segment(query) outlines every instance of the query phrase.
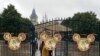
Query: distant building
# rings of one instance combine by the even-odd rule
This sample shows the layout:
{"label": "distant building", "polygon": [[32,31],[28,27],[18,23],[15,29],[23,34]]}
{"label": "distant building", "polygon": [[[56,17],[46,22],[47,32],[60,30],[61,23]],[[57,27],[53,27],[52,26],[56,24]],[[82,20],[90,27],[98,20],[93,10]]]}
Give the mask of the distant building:
{"label": "distant building", "polygon": [[38,17],[35,11],[35,10],[34,8],[30,17],[31,21],[33,25],[37,25],[38,23]]}
{"label": "distant building", "polygon": [[66,27],[60,24],[59,21],[60,20],[55,20],[51,21],[45,22],[35,25],[35,29],[39,36],[39,32],[40,33],[45,30],[45,29],[50,30],[54,32],[67,31],[72,31],[72,29],[68,27]]}
{"label": "distant building", "polygon": [[43,17],[43,22],[47,22],[48,20],[47,14],[45,12],[45,15]]}

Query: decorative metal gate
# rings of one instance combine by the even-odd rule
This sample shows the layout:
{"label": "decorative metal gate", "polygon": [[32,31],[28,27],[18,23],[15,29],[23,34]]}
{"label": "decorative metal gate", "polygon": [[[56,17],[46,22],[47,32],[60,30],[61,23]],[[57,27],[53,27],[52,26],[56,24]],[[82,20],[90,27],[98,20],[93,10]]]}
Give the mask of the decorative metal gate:
{"label": "decorative metal gate", "polygon": [[[100,40],[96,41],[91,44],[91,48],[87,51],[83,52],[78,50],[77,47],[77,45],[74,41],[73,43],[72,36],[74,32],[73,29],[72,29],[67,26],[66,28],[61,25],[60,22],[63,20],[55,20],[53,21],[52,21],[40,24],[35,26],[35,28],[37,33],[36,37],[39,37],[39,33],[44,30],[47,30],[52,32],[53,35],[56,31],[57,32],[61,33],[62,37],[63,37],[61,42],[58,43],[56,48],[55,51],[55,55],[53,56],[100,56]],[[21,48],[19,50],[15,51],[10,50],[4,40],[0,40],[0,56],[35,56],[35,49],[37,49],[36,42],[33,41],[33,40],[27,43],[22,43]],[[76,31],[78,30],[77,27],[78,26],[80,22],[79,22],[73,27],[77,30]],[[100,34],[99,34],[95,34],[99,36],[95,36],[97,37],[95,38],[100,37],[99,35],[100,35]],[[70,23],[71,25],[71,22]]]}
{"label": "decorative metal gate", "polygon": [[25,43],[21,44],[21,48],[15,51],[11,50],[8,48],[8,44],[7,43],[6,45],[4,40],[0,40],[0,56],[32,56],[32,45],[29,43]]}
{"label": "decorative metal gate", "polygon": [[[44,31],[47,30],[52,32],[53,35],[55,32],[60,32],[63,38],[61,42],[58,43],[56,48],[55,51],[55,55],[50,55],[53,56],[100,56],[100,40],[95,39],[97,40],[96,41],[92,43],[90,49],[88,51],[84,51],[83,53],[83,51],[79,51],[77,47],[77,44],[72,40],[72,36],[75,31],[76,33],[78,29],[79,30],[78,28],[77,30],[77,26],[81,25],[79,24],[83,22],[76,21],[74,21],[78,23],[75,23],[77,24],[71,27],[74,27],[74,31],[73,32],[73,28],[72,30],[68,25],[66,28],[64,27],[62,27],[61,22],[64,20],[52,20],[54,21],[46,22],[45,22],[36,26],[36,30],[39,36],[39,33],[43,31],[44,29]],[[73,24],[72,23],[72,21],[69,21],[68,24],[69,25]],[[99,34],[96,34],[95,37],[98,38],[99,36]],[[79,34],[83,35],[87,35],[87,32],[86,34],[84,33],[85,34],[81,33]],[[99,26],[95,26],[98,27],[97,31],[99,28]],[[86,24],[85,21],[84,24]],[[93,28],[92,29],[93,31]]]}
{"label": "decorative metal gate", "polygon": [[[0,56],[35,56],[36,42],[34,39],[34,37],[32,38],[29,36],[31,34],[27,34],[28,38],[27,36],[27,40],[25,40],[25,41],[21,43],[20,48],[16,50],[11,50],[8,46],[8,42],[3,39],[0,39]],[[0,34],[0,37],[3,38],[3,36],[4,35]],[[30,37],[31,39],[29,39]]]}

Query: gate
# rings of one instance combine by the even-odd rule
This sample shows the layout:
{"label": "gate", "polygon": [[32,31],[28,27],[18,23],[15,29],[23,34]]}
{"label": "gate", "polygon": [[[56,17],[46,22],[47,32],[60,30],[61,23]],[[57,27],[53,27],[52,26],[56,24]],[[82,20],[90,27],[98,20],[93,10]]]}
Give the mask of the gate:
{"label": "gate", "polygon": [[[38,25],[36,25],[36,31],[39,36],[39,34],[40,32],[45,31],[47,30],[52,32],[53,35],[55,32],[60,32],[60,33],[62,36],[62,41],[58,43],[56,49],[54,50],[54,54],[48,56],[100,56],[100,38],[98,41],[99,35],[98,33],[95,33],[96,41],[89,45],[91,45],[91,46],[89,50],[87,51],[83,51],[85,52],[79,51],[79,48],[78,50],[77,45],[72,39],[73,32],[74,34],[75,32],[80,34],[81,35],[85,35],[90,34],[89,31],[85,32],[81,32],[81,33],[77,31],[81,29],[76,28],[81,25],[79,24],[82,23],[84,24],[82,25],[87,24],[91,24],[89,23],[82,22],[75,20],[74,21],[75,25],[71,26],[73,21],[69,20],[68,20],[66,28],[61,26],[64,26],[60,24],[62,23],[61,22],[64,20],[52,20],[54,21],[44,22]],[[98,27],[97,31],[98,30],[99,32],[99,25],[97,25],[93,28],[90,29],[92,30],[93,32],[95,28]],[[71,27],[74,29],[69,28]],[[92,26],[94,25],[89,25]],[[53,51],[52,52],[53,54]]]}
{"label": "gate", "polygon": [[8,44],[7,43],[6,45],[4,40],[0,40],[0,56],[32,56],[32,45],[29,43],[25,43],[21,44],[21,45],[20,49],[19,49],[15,51],[11,50],[8,48]]}
{"label": "gate", "polygon": [[[30,40],[30,39],[28,39],[28,38],[31,38],[31,37],[29,37],[29,35],[28,35],[28,38],[27,38],[28,40],[26,40],[24,42],[21,42],[21,45],[20,48],[18,50],[12,50],[8,47],[8,44],[7,41],[5,41],[4,39],[0,39],[0,56],[35,56],[35,49],[36,49],[36,46],[35,46],[36,45],[36,41],[32,40],[33,38]],[[1,38],[4,38],[2,37],[3,35],[2,34],[0,35]]]}
{"label": "gate", "polygon": [[[79,23],[83,23],[82,22],[76,21],[73,22],[78,22],[73,26],[70,25],[72,25],[72,21],[68,21],[67,25],[65,28],[62,24],[61,26],[61,22],[64,20],[54,20],[52,21],[51,21],[43,23],[36,25],[35,24],[35,29],[37,30],[35,30],[37,34],[36,35],[37,39],[39,37],[39,33],[45,30],[47,30],[51,32],[53,34],[57,32],[59,32],[62,36],[62,41],[58,43],[56,49],[55,49],[53,54],[52,56],[100,56],[100,37],[99,39],[100,35],[99,37],[100,34],[96,33],[95,35],[96,39],[96,41],[92,43],[90,49],[87,51],[83,52],[78,50],[77,45],[72,39],[72,37],[73,33],[79,31],[77,30],[81,30],[76,28],[81,24]],[[8,48],[8,44],[5,44],[7,43],[3,40],[0,40],[0,56],[35,56],[35,53],[36,49],[40,49],[41,51],[41,48],[38,48],[36,44],[38,44],[34,41],[33,40],[27,43],[22,43],[21,48],[19,50],[15,51],[13,51]],[[88,33],[85,32],[84,34],[82,33],[78,33],[81,35],[85,35],[83,34],[87,35]],[[99,25],[95,26],[99,28],[97,30],[99,31],[100,30],[99,27],[100,29]],[[72,27],[73,29],[70,28],[70,26]],[[93,27],[92,30],[94,29]],[[51,51],[50,54],[51,55]]]}

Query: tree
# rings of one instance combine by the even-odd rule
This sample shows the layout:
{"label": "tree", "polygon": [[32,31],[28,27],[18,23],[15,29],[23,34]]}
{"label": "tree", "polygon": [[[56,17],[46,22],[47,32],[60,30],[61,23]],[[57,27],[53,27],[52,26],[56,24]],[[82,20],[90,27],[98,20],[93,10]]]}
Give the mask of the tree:
{"label": "tree", "polygon": [[[4,10],[1,14],[2,19],[1,17],[0,19],[1,23],[0,21],[1,26],[0,30],[2,30],[0,32],[2,33],[7,32],[14,33],[14,35],[17,35],[21,32],[27,33],[28,39],[31,39],[29,38],[31,34],[32,36],[31,37],[35,38],[35,34],[34,36],[35,32],[35,29],[30,20],[27,19],[29,18],[25,18],[21,17],[21,14],[17,12],[17,11],[14,6],[10,4],[10,6],[9,4],[7,8],[4,8]],[[30,32],[31,32],[31,33],[30,34]]]}
{"label": "tree", "polygon": [[62,22],[62,24],[68,27],[73,28],[71,29],[75,32],[87,34],[90,33],[96,33],[96,30],[97,32],[95,25],[96,27],[96,23],[98,20],[98,18],[97,18],[95,13],[91,12],[84,12],[82,13],[78,13],[74,14],[74,15],[71,19],[71,17]]}
{"label": "tree", "polygon": [[99,37],[96,39],[100,41],[100,20],[98,20],[96,24],[96,29],[95,30],[97,34],[96,36]]}
{"label": "tree", "polygon": [[[0,30],[1,28],[1,24],[2,20],[1,22],[2,18],[1,20],[1,14],[0,17]],[[1,29],[0,31],[1,33]]]}

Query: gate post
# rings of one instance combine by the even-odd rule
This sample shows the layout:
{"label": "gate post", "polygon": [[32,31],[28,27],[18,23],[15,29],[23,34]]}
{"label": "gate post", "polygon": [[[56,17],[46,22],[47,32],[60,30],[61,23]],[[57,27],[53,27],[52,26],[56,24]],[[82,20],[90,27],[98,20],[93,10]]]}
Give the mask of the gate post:
{"label": "gate post", "polygon": [[[30,49],[31,52],[31,55],[29,56],[35,56],[36,46],[36,38],[35,40],[36,36],[36,32],[34,35],[35,36],[31,36],[30,45],[31,45],[30,47],[31,51]],[[34,39],[34,37],[35,37],[35,38]]]}
{"label": "gate post", "polygon": [[100,56],[100,37],[99,39],[99,56]]}
{"label": "gate post", "polygon": [[37,48],[36,43],[37,34],[36,31],[34,36],[35,38],[34,40],[32,37],[31,42],[32,47],[31,45],[32,51],[31,49],[32,53],[32,56],[35,56],[36,48]]}
{"label": "gate post", "polygon": [[32,48],[32,51],[31,49],[32,53],[32,56],[35,56],[35,41],[32,41],[31,44],[32,45],[30,49]]}

